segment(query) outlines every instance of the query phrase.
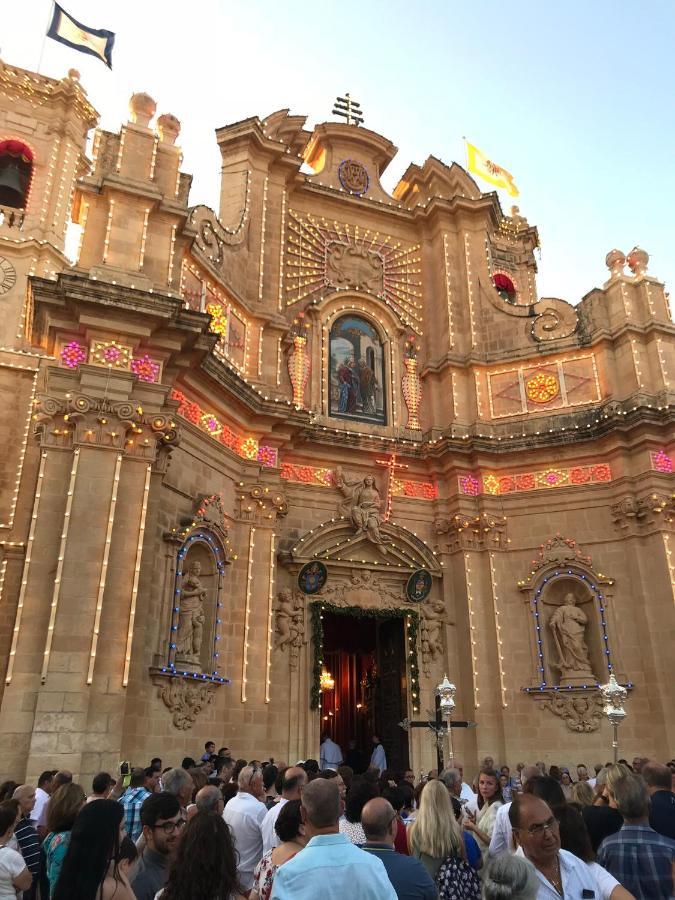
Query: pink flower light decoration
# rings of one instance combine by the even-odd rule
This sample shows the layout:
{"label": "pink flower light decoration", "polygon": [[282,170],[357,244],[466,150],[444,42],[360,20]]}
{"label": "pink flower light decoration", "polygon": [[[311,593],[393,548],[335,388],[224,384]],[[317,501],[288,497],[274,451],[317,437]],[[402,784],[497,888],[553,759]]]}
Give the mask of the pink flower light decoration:
{"label": "pink flower light decoration", "polygon": [[134,357],[131,362],[131,371],[138,376],[140,380],[147,382],[157,382],[160,370],[160,364],[151,359],[147,354],[142,357]]}
{"label": "pink flower light decoration", "polygon": [[76,341],[72,341],[62,347],[60,353],[61,360],[64,366],[73,369],[82,363],[86,361],[87,355],[87,350],[83,345]]}

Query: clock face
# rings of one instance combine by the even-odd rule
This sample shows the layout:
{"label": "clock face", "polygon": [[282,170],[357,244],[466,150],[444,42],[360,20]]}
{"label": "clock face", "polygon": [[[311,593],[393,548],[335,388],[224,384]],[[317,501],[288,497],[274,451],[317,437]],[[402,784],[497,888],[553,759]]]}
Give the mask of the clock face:
{"label": "clock face", "polygon": [[16,283],[16,270],[9,260],[0,256],[0,295],[7,294]]}

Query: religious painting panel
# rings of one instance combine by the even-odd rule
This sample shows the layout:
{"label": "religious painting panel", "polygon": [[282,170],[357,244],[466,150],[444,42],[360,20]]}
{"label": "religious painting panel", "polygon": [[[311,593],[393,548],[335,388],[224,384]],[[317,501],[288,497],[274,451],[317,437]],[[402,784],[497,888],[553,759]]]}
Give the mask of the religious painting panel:
{"label": "religious painting panel", "polygon": [[329,415],[354,421],[385,425],[386,420],[384,347],[375,328],[364,318],[353,315],[345,315],[336,320],[331,328],[329,340]]}
{"label": "religious painting panel", "polygon": [[600,401],[600,391],[594,357],[589,356],[566,360],[561,363],[564,376],[564,380],[568,405],[573,406]]}

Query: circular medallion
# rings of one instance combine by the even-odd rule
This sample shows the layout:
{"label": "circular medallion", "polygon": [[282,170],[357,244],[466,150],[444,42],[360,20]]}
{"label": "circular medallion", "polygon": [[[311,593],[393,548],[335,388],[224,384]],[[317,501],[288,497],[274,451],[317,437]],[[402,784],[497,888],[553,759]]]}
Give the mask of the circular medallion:
{"label": "circular medallion", "polygon": [[16,282],[16,270],[9,260],[3,257],[0,257],[0,295],[2,295],[9,292]]}
{"label": "circular medallion", "polygon": [[298,586],[301,591],[306,594],[314,594],[321,590],[327,580],[327,570],[324,564],[317,561],[313,561],[303,566],[298,575]]}
{"label": "circular medallion", "polygon": [[549,373],[539,372],[528,379],[525,385],[526,394],[528,399],[535,403],[545,404],[557,397],[560,391],[560,386],[558,380],[554,375]]}
{"label": "circular medallion", "polygon": [[414,572],[409,578],[406,585],[406,595],[409,600],[413,602],[423,602],[429,594],[432,586],[432,576],[427,570],[421,569]]}
{"label": "circular medallion", "polygon": [[369,177],[366,167],[357,161],[348,159],[341,162],[338,168],[338,174],[341,185],[344,189],[353,194],[359,196],[364,194],[368,191],[369,185]]}

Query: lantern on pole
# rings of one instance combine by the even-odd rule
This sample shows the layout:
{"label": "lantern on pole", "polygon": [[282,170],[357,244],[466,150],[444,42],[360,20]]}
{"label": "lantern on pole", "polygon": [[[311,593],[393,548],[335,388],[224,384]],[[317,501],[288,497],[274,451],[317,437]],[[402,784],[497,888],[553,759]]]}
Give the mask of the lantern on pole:
{"label": "lantern on pole", "polygon": [[603,713],[606,716],[613,728],[613,743],[612,741],[614,764],[618,759],[618,736],[617,729],[627,715],[623,705],[627,698],[627,690],[617,682],[613,673],[611,673],[609,682],[605,685],[601,685],[599,689],[604,702]]}
{"label": "lantern on pole", "polygon": [[[448,760],[450,766],[453,761],[452,734],[451,718],[456,705],[455,701],[456,691],[456,686],[448,680],[447,674],[444,674],[444,680],[436,687],[436,694],[439,699],[440,714],[445,724],[444,730],[448,737]],[[440,733],[441,741],[443,732]]]}

